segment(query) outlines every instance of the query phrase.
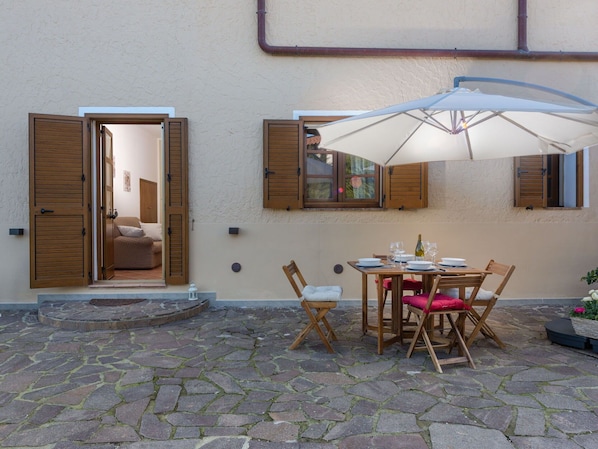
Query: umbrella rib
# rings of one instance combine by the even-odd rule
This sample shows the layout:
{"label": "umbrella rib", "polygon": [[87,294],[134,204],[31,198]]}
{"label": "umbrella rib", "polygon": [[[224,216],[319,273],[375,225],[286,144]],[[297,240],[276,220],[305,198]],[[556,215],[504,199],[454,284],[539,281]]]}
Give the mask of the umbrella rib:
{"label": "umbrella rib", "polygon": [[567,153],[567,150],[562,147],[567,145],[561,142],[557,142],[543,137],[534,132],[520,124],[505,116],[501,114],[498,114],[498,118],[499,117],[517,127],[523,131],[537,138],[545,141],[551,146],[564,153]]}
{"label": "umbrella rib", "polygon": [[405,145],[412,137],[425,122],[421,121],[419,124],[409,135],[401,144],[390,156],[385,162],[384,165],[388,165],[389,163],[392,159]]}
{"label": "umbrella rib", "polygon": [[[467,150],[469,154],[469,158],[473,161],[473,154],[471,146],[470,135],[469,137],[468,127],[464,128],[465,140],[466,140]],[[465,121],[465,115],[463,111],[459,111],[461,112],[461,118],[464,123]]]}
{"label": "umbrella rib", "polygon": [[354,134],[362,131],[391,119],[400,114],[401,113],[395,113],[375,122],[369,124],[360,128],[355,129],[350,132],[341,135],[327,142],[326,141],[326,146],[336,143],[344,139],[353,135]]}

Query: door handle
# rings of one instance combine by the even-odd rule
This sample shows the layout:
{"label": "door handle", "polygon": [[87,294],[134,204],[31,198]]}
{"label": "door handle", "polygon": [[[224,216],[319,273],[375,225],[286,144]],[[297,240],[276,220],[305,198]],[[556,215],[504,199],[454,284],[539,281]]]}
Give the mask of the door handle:
{"label": "door handle", "polygon": [[55,210],[51,210],[42,208],[41,211],[40,209],[41,214],[49,213],[53,213],[54,211]]}

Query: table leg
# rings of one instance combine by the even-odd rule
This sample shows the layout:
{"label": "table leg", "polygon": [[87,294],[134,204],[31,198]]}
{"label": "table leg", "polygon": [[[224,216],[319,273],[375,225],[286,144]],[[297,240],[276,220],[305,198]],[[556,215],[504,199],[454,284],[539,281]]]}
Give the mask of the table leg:
{"label": "table leg", "polygon": [[377,317],[378,335],[377,333],[378,349],[378,354],[383,354],[384,342],[384,290],[383,285],[384,275],[378,275],[377,292],[377,300],[378,304]]}
{"label": "table leg", "polygon": [[394,334],[399,336],[400,344],[403,344],[403,308],[402,301],[403,291],[402,287],[403,281],[403,275],[398,275],[393,277],[392,282],[392,329]]}
{"label": "table leg", "polygon": [[368,290],[367,286],[368,278],[366,273],[362,273],[362,330],[363,334],[366,334],[368,329]]}

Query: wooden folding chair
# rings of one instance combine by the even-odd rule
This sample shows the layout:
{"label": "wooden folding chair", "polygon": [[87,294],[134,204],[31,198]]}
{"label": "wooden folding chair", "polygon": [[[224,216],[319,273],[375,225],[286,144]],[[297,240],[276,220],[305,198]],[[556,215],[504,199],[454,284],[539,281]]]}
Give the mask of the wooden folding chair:
{"label": "wooden folding chair", "polygon": [[[487,274],[478,274],[474,275],[439,275],[435,276],[431,292],[412,296],[404,296],[403,301],[407,306],[409,311],[416,317],[417,325],[411,343],[405,357],[410,358],[414,351],[419,351],[423,350],[428,352],[436,369],[439,373],[443,372],[441,366],[459,363],[468,363],[470,367],[475,369],[475,364],[465,343],[462,333],[464,328],[465,320],[469,310],[471,300],[467,301],[461,298],[457,298],[441,293],[440,289],[456,288],[463,293],[468,286],[472,288],[472,298],[476,295]],[[437,316],[446,319],[450,325],[450,333],[441,333],[440,329],[435,328],[434,323]],[[439,359],[436,353],[436,349],[446,349],[448,355],[456,343],[459,349],[459,355]],[[458,316],[456,321],[454,315]]]}
{"label": "wooden folding chair", "polygon": [[[403,277],[402,291],[411,291],[414,295],[423,292],[423,284],[421,280],[417,280],[412,274],[410,277]],[[384,296],[384,304],[386,304],[387,297],[389,292],[392,292],[392,278],[386,278],[383,280]],[[383,255],[379,255],[373,254],[373,256],[371,257],[383,259],[388,256]]]}
{"label": "wooden folding chair", "polygon": [[[494,340],[499,347],[503,349],[506,347],[504,343],[487,323],[487,318],[492,310],[515,269],[515,265],[507,265],[490,260],[486,268],[486,270],[497,276],[502,276],[502,280],[494,291],[480,289],[472,303],[472,307],[467,316],[470,321],[474,324],[474,328],[467,338],[466,343],[469,348],[477,334],[481,332],[484,337]],[[481,313],[476,310],[475,307],[482,308]],[[488,277],[490,280],[493,276]]]}
{"label": "wooden folding chair", "polygon": [[337,302],[341,299],[342,289],[340,286],[309,286],[293,259],[288,265],[283,265],[282,268],[297,295],[301,300],[301,305],[306,312],[309,319],[309,323],[299,334],[289,348],[294,349],[303,341],[312,330],[316,330],[322,341],[330,353],[335,353],[330,343],[331,340],[337,340],[337,336],[332,328],[325,315],[332,309],[337,306]]}

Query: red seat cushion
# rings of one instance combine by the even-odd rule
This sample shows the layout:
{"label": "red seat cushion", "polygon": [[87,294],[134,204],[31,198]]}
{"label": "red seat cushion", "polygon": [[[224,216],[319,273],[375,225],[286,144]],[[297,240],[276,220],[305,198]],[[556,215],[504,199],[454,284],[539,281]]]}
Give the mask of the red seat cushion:
{"label": "red seat cushion", "polygon": [[[403,278],[403,290],[417,290],[421,291],[423,289],[423,285],[421,281],[415,279],[409,278]],[[383,288],[387,290],[392,290],[392,278],[387,278],[383,279]]]}
{"label": "red seat cushion", "polygon": [[424,288],[423,287],[422,281],[410,278],[404,278],[403,281],[403,290],[416,290],[420,291]]}
{"label": "red seat cushion", "polygon": [[437,293],[431,305],[431,310],[426,310],[425,308],[427,304],[429,295],[427,294],[423,294],[412,296],[403,296],[403,303],[424,310],[424,313],[428,313],[431,311],[454,310],[462,310],[466,308],[465,304],[463,300],[439,293]]}

